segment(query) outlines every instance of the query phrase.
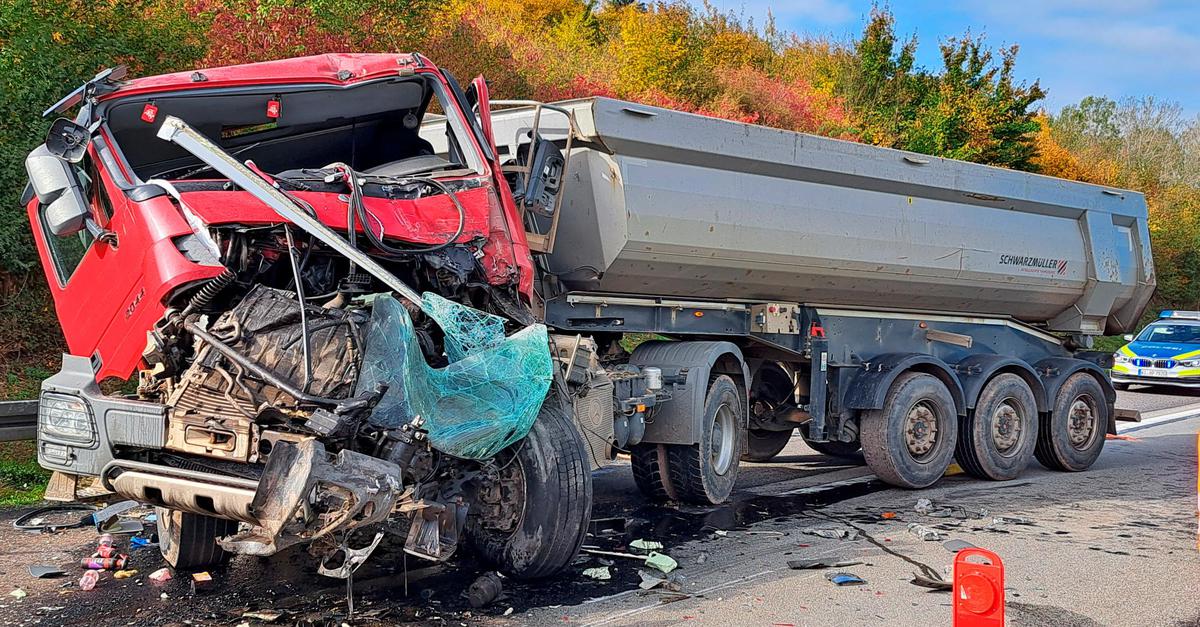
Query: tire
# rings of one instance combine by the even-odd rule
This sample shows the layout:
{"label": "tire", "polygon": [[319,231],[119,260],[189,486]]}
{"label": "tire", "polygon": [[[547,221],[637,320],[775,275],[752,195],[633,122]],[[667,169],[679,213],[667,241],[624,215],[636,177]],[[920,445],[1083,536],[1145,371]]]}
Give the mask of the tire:
{"label": "tire", "polygon": [[[957,417],[954,401],[945,385],[933,375],[909,372],[900,375],[889,389],[882,409],[865,411],[860,420],[860,435],[865,462],[879,478],[892,485],[907,488],[922,488],[930,486],[943,476],[954,455],[957,436]],[[914,431],[915,440],[910,448],[906,424]]]}
{"label": "tire", "polygon": [[979,478],[1002,481],[1017,478],[1032,460],[1038,439],[1039,416],[1034,395],[1028,384],[1017,374],[1003,373],[991,379],[983,388],[973,411],[960,420],[956,459],[965,472]]}
{"label": "tire", "polygon": [[745,448],[741,457],[742,461],[761,462],[766,462],[771,460],[783,450],[791,440],[795,430],[776,431],[749,429],[746,431]]}
{"label": "tire", "polygon": [[187,570],[221,563],[227,560],[231,555],[217,544],[217,539],[237,533],[239,522],[209,516],[156,507],[160,551],[166,562],[175,568]]}
{"label": "tire", "polygon": [[677,501],[678,497],[667,473],[668,465],[668,445],[642,443],[631,448],[631,464],[635,483],[643,495],[654,502]]}
{"label": "tire", "polygon": [[1119,391],[1128,391],[1130,388],[1130,384],[1126,383],[1112,382],[1113,388]]}
{"label": "tire", "polygon": [[[1049,469],[1076,472],[1083,471],[1092,465],[1099,456],[1104,446],[1109,417],[1109,410],[1103,387],[1092,375],[1080,372],[1073,375],[1065,381],[1057,394],[1052,412],[1042,418],[1035,455],[1039,462]],[[1072,421],[1073,414],[1081,420]]]}
{"label": "tire", "polygon": [[510,528],[493,528],[476,516],[469,518],[467,533],[471,545],[485,560],[513,578],[526,580],[547,577],[565,568],[575,557],[586,536],[591,514],[592,488],[590,465],[583,442],[568,412],[553,397],[547,399],[527,436],[496,457],[497,465],[513,474],[524,494],[518,518]]}
{"label": "tire", "polygon": [[704,413],[701,423],[700,443],[695,445],[671,445],[667,446],[668,478],[680,500],[694,504],[713,505],[725,502],[732,492],[737,477],[742,449],[742,436],[746,420],[743,396],[733,379],[725,375],[719,375],[713,379],[705,399]]}

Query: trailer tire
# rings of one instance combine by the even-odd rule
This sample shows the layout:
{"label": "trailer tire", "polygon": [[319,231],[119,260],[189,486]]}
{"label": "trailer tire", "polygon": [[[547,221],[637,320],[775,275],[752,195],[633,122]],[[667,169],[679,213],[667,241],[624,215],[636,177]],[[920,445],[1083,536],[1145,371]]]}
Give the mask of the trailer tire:
{"label": "trailer tire", "polygon": [[239,523],[210,516],[168,509],[160,506],[156,510],[160,552],[166,562],[175,568],[184,570],[222,563],[231,556],[217,544],[217,539],[237,533]]}
{"label": "trailer tire", "polygon": [[981,392],[974,409],[960,420],[956,459],[964,471],[975,477],[1000,481],[1013,479],[1020,475],[1032,460],[1038,439],[1039,418],[1035,397],[1029,385],[1018,374],[1002,373],[989,380]]}
{"label": "trailer tire", "polygon": [[649,499],[656,502],[675,501],[678,497],[668,475],[668,445],[644,443],[636,445],[631,448],[631,464],[634,480],[641,493]]}
{"label": "trailer tire", "polygon": [[891,385],[881,409],[864,411],[860,421],[860,432],[863,454],[867,464],[879,478],[892,485],[908,488],[922,488],[930,486],[943,476],[954,455],[957,435],[957,418],[954,400],[945,384],[933,375],[908,371],[900,375]]}
{"label": "trailer tire", "polygon": [[742,461],[759,462],[767,462],[777,456],[789,443],[794,433],[794,429],[775,431],[755,429],[746,429],[745,448],[741,457]]}
{"label": "trailer tire", "polygon": [[672,445],[668,447],[668,477],[680,500],[694,504],[713,505],[725,502],[732,492],[737,477],[742,449],[742,436],[746,420],[743,396],[737,384],[728,375],[719,375],[713,378],[706,396],[699,443],[694,445]]}
{"label": "trailer tire", "polygon": [[592,486],[589,460],[582,440],[569,414],[552,395],[545,402],[527,436],[496,457],[497,463],[504,470],[515,472],[524,496],[522,511],[512,528],[491,528],[476,516],[468,519],[467,534],[473,547],[485,560],[513,578],[526,580],[547,577],[565,568],[575,557],[586,536],[591,514]]}
{"label": "trailer tire", "polygon": [[1093,464],[1103,449],[1109,417],[1108,406],[1103,388],[1097,380],[1088,373],[1080,372],[1069,377],[1059,389],[1052,412],[1047,416],[1042,417],[1035,455],[1040,463],[1049,469],[1076,472],[1085,470]]}

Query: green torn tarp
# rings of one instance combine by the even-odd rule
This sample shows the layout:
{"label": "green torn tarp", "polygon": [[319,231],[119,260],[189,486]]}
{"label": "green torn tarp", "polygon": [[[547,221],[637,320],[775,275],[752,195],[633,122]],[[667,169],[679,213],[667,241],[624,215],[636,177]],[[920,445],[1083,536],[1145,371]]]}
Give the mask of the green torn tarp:
{"label": "green torn tarp", "polygon": [[371,422],[381,427],[396,427],[421,415],[433,448],[455,457],[486,460],[527,434],[537,416],[554,374],[545,325],[530,325],[507,337],[504,333],[504,319],[426,292],[422,296],[421,310],[435,320],[445,333],[445,355],[449,363],[443,368],[432,367],[425,360],[409,313],[393,296],[382,296],[374,300],[371,318],[364,333],[364,357],[357,390],[371,390],[381,382],[389,387],[372,413]]}

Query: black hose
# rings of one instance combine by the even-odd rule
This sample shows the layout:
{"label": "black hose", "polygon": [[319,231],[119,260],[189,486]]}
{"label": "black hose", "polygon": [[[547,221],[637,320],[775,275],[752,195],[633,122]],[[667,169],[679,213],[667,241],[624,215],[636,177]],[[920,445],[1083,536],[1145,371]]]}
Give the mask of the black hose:
{"label": "black hose", "polygon": [[348,205],[348,228],[351,244],[354,245],[356,230],[355,217],[363,226],[364,233],[371,244],[388,255],[404,255],[432,253],[446,248],[454,244],[465,230],[466,212],[465,208],[451,189],[437,180],[429,178],[410,179],[411,181],[425,183],[442,191],[452,202],[458,212],[458,223],[455,233],[440,244],[411,248],[395,248],[383,242],[382,237],[375,235],[368,220],[361,190],[358,184],[356,172],[346,167],[345,171],[346,181],[350,189]]}

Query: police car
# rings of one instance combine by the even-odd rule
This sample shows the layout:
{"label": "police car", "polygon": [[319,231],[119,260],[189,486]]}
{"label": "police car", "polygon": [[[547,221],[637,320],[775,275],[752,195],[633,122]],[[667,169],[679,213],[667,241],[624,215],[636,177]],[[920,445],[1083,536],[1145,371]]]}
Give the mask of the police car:
{"label": "police car", "polygon": [[1161,312],[1159,319],[1145,327],[1137,336],[1126,335],[1125,339],[1131,341],[1115,353],[1111,377],[1114,387],[1120,390],[1128,389],[1131,384],[1166,385],[1188,387],[1200,387],[1200,311],[1176,311],[1169,310]]}

